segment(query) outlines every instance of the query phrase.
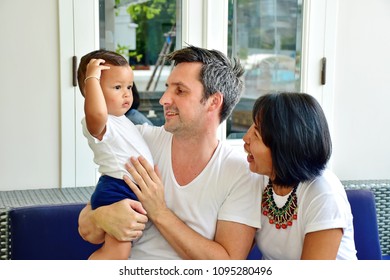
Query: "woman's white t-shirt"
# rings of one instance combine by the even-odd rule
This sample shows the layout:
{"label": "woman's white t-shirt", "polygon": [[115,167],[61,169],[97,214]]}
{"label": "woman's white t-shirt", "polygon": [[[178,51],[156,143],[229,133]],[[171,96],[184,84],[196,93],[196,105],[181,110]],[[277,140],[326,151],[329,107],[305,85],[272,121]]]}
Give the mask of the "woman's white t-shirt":
{"label": "woman's white t-shirt", "polygon": [[[351,208],[344,187],[336,176],[329,170],[325,170],[322,175],[312,181],[299,184],[296,193],[298,202],[298,207],[297,220],[293,220],[293,225],[285,229],[276,229],[274,225],[270,224],[267,216],[261,215],[261,229],[257,230],[256,237],[257,245],[262,253],[264,259],[296,260],[301,258],[304,239],[307,233],[334,228],[343,228],[343,234],[339,250],[336,259],[357,259],[354,241],[354,235]],[[274,199],[277,206],[282,207],[287,200],[288,196],[279,196],[274,193]],[[266,180],[262,185],[263,190],[267,184]]]}

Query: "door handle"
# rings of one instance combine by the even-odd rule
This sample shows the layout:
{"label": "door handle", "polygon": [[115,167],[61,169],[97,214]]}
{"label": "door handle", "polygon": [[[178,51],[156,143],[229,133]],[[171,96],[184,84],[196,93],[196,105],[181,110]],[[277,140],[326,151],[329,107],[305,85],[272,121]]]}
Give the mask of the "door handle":
{"label": "door handle", "polygon": [[321,85],[325,85],[326,81],[326,57],[323,57],[321,60]]}
{"label": "door handle", "polygon": [[72,82],[74,87],[78,86],[77,85],[77,56],[73,56],[72,61],[72,66],[73,78],[73,82]]}

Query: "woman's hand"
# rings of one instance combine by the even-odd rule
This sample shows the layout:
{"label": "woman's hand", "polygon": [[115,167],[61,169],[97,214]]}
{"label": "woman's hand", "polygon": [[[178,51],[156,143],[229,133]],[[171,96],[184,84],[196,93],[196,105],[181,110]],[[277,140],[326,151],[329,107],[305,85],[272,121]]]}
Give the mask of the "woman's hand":
{"label": "woman's hand", "polygon": [[127,162],[126,167],[127,171],[131,174],[135,181],[136,181],[137,185],[127,176],[123,176],[125,181],[136,195],[143,206],[147,212],[148,216],[152,221],[156,219],[158,215],[162,214],[164,210],[168,210],[165,202],[164,189],[160,174],[156,165],[155,169],[147,162],[145,158],[141,156],[138,159],[134,157],[130,158],[131,164]]}

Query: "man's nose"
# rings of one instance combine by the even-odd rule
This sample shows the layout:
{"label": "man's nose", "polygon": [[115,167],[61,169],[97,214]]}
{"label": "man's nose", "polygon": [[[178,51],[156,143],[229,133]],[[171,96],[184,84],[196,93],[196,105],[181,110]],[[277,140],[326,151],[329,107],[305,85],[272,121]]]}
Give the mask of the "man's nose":
{"label": "man's nose", "polygon": [[160,99],[159,101],[160,105],[165,106],[163,105],[171,104],[172,102],[171,96],[168,90],[168,88],[163,94]]}

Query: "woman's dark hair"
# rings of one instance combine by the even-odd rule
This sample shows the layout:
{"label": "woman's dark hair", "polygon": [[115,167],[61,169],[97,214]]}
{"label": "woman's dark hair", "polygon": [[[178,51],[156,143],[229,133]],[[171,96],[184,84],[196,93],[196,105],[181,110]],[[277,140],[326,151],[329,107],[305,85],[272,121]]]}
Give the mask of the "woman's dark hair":
{"label": "woman's dark hair", "polygon": [[332,150],[332,144],[329,130],[325,115],[320,105],[313,96],[303,93],[286,93],[275,93],[264,95],[257,99],[253,108],[252,118],[258,129],[264,143],[271,151],[273,166],[273,171],[275,176],[273,183],[283,186],[292,186],[304,181],[310,180],[321,174],[330,158]]}
{"label": "woman's dark hair", "polygon": [[130,108],[130,110],[133,109],[138,109],[138,108],[140,104],[140,98],[139,93],[136,86],[135,82],[133,82],[132,92],[133,94],[133,102]]}

